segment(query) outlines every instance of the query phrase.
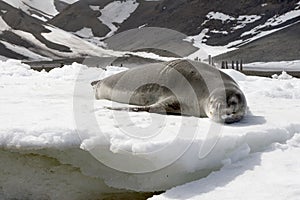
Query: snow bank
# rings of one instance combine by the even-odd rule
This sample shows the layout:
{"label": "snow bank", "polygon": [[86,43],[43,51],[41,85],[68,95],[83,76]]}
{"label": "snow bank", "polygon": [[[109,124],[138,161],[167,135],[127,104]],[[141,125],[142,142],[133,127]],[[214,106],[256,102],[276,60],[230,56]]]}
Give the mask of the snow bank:
{"label": "snow bank", "polygon": [[[286,144],[282,144],[276,143],[272,145],[263,152],[254,153],[239,161],[226,165],[219,171],[211,173],[209,176],[203,179],[174,188],[161,195],[149,199],[153,200],[181,199],[188,200],[202,200],[221,199],[225,200],[240,199],[248,200],[255,199],[270,199],[274,200],[291,199],[299,199],[300,175],[300,165],[298,157],[300,150],[300,139],[299,135],[295,135],[292,139],[288,140]],[[240,149],[238,153],[239,155],[242,151]]]}
{"label": "snow bank", "polygon": [[[7,199],[17,198],[44,199],[99,199],[103,193],[123,193],[125,189],[140,191],[160,191],[169,189],[175,186],[205,177],[215,170],[222,169],[217,175],[223,177],[222,166],[230,167],[261,152],[272,153],[269,146],[275,143],[283,144],[290,140],[289,144],[296,146],[299,145],[293,139],[300,130],[300,123],[298,119],[300,92],[300,81],[296,79],[280,80],[256,77],[248,77],[232,70],[224,70],[239,83],[247,98],[250,111],[242,122],[234,124],[221,126],[203,118],[158,115],[158,114],[114,112],[103,107],[112,106],[112,102],[103,100],[99,101],[94,100],[91,82],[127,69],[114,67],[108,67],[106,71],[74,63],[75,64],[53,70],[48,73],[32,71],[28,66],[16,61],[10,60],[6,62],[0,62],[0,106],[0,154],[3,159],[0,165],[0,197]],[[236,173],[230,173],[231,179],[238,177],[238,169]],[[259,167],[261,163],[252,163],[254,167]],[[136,172],[132,173],[125,172],[130,168]],[[279,160],[276,165],[281,166]],[[142,171],[148,170],[148,174]]]}
{"label": "snow bank", "polygon": [[23,64],[22,65],[21,61],[15,60],[9,60],[5,62],[0,61],[0,77],[9,76],[17,76],[17,77],[31,76],[35,73],[36,73],[35,71],[31,70],[29,65]]}
{"label": "snow bank", "polygon": [[282,74],[279,75],[279,76],[276,74],[272,75],[272,78],[275,79],[285,80],[288,79],[292,79],[293,77],[286,72],[284,71],[283,70]]}
{"label": "snow bank", "polygon": [[295,60],[291,61],[287,61],[271,62],[260,62],[248,63],[244,65],[244,69],[247,70],[253,70],[260,71],[258,70],[265,71],[300,71],[300,60]]}

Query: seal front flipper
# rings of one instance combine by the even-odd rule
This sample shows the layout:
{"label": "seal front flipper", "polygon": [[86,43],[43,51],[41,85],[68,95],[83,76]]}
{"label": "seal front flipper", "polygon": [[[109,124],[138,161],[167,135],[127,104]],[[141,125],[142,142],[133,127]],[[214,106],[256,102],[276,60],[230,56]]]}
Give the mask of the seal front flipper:
{"label": "seal front flipper", "polygon": [[176,97],[172,96],[169,97],[164,99],[159,101],[159,102],[151,106],[153,111],[156,113],[173,114],[181,114],[181,107],[179,102]]}
{"label": "seal front flipper", "polygon": [[105,110],[106,109],[118,111],[125,111],[140,112],[149,112],[150,108],[150,106],[141,106],[125,107],[114,107],[104,106]]}
{"label": "seal front flipper", "polygon": [[169,97],[167,98],[162,100],[157,103],[147,106],[140,106],[122,107],[104,107],[104,108],[112,110],[121,111],[141,112],[146,112],[164,114],[181,114],[181,111],[180,104],[175,97]]}

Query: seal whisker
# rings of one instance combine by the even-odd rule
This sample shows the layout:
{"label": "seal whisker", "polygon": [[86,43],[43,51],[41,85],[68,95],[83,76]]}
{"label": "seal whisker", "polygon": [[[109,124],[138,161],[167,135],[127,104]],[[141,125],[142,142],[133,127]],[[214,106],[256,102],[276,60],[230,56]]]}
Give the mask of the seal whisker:
{"label": "seal whisker", "polygon": [[221,104],[222,103],[218,102],[217,109],[218,116],[221,116]]}

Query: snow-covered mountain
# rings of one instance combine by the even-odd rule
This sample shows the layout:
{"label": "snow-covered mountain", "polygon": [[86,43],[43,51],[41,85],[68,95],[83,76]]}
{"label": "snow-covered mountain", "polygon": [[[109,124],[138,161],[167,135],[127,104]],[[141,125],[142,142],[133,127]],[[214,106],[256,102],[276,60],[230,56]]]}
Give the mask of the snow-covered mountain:
{"label": "snow-covered mountain", "polygon": [[64,58],[80,57],[88,55],[100,56],[112,54],[110,52],[100,47],[90,43],[68,32],[33,17],[29,15],[25,12],[19,9],[17,9],[4,2],[0,1],[0,5],[1,9],[0,14],[0,55],[5,58],[10,58],[26,60],[44,60]]}
{"label": "snow-covered mountain", "polygon": [[[205,29],[209,29],[207,33],[207,44],[214,45],[225,45],[239,38],[243,39],[247,38],[247,32],[252,30],[257,33],[260,30],[268,30],[281,27],[287,24],[297,21],[296,17],[300,17],[298,13],[290,12],[299,9],[299,1],[295,0],[287,1],[267,0],[253,1],[254,0],[240,1],[219,1],[215,0],[209,1],[190,0],[190,1],[183,0],[175,1],[166,0],[154,1],[136,0],[118,1],[108,0],[99,2],[91,0],[80,1],[67,8],[68,12],[62,12],[53,19],[52,23],[60,28],[77,31],[81,28],[86,27],[85,14],[87,8],[91,10],[99,13],[93,17],[97,18],[112,31],[118,28],[118,32],[142,26],[155,27],[164,27],[176,30],[190,36],[199,34]],[[77,17],[76,25],[66,24],[62,22],[74,20],[75,13]],[[108,32],[97,36],[105,36]],[[267,25],[274,24],[271,26]]]}
{"label": "snow-covered mountain", "polygon": [[30,15],[43,21],[46,21],[54,17],[68,5],[69,5],[79,0],[42,0],[44,1],[36,0],[1,0],[3,1],[18,9],[20,9]]}
{"label": "snow-covered mountain", "polygon": [[[141,34],[133,42],[133,36],[131,32],[124,36],[111,39],[113,35],[135,28],[159,27],[171,29],[182,33],[190,37],[184,38],[179,36],[176,47],[181,46],[181,40],[188,42],[200,50],[195,52],[193,48],[187,47],[190,58],[197,58],[206,59],[208,54],[215,56],[215,60],[219,62],[230,59],[242,59],[246,62],[262,61],[260,57],[264,58],[263,61],[277,61],[287,57],[285,60],[295,60],[299,59],[298,53],[300,48],[298,44],[300,40],[293,32],[298,32],[300,19],[300,0],[247,0],[243,1],[193,0],[100,0],[47,0],[43,1],[31,0],[0,0],[1,16],[0,52],[3,57],[25,59],[29,58],[40,59],[40,56],[52,59],[74,57],[81,55],[90,55],[82,50],[86,49],[85,45],[91,45],[96,48],[105,46],[110,49],[119,50],[120,46],[115,43],[122,44],[122,50],[132,50],[132,43],[139,44],[145,35]],[[45,38],[46,32],[54,32],[45,26],[51,27],[56,30],[59,35],[64,35],[60,41],[54,41],[60,37]],[[15,34],[21,30],[35,36],[35,41],[30,40],[23,35]],[[20,52],[19,47],[25,48],[39,55],[35,56]],[[41,51],[39,42],[45,43],[48,49]],[[158,40],[161,45],[162,38],[167,45],[170,41],[162,37]],[[282,53],[278,59],[278,52],[289,52],[288,56]],[[145,39],[149,42],[149,33]],[[76,42],[67,38],[75,38]],[[287,49],[293,44],[293,49]],[[287,44],[282,48],[281,43]],[[280,38],[273,35],[280,34]],[[259,49],[260,56],[256,54]],[[73,48],[77,48],[76,53]],[[275,43],[278,45],[269,45]],[[81,45],[78,45],[79,40]]]}
{"label": "snow-covered mountain", "polygon": [[51,23],[56,26],[66,30],[76,32],[83,37],[87,37],[93,35],[99,37],[104,37],[106,38],[112,36],[118,29],[120,24],[130,17],[133,12],[139,7],[139,3],[135,0],[118,1],[108,0],[102,1],[88,0],[86,1],[79,1],[68,7],[65,11],[53,18],[50,22]]}

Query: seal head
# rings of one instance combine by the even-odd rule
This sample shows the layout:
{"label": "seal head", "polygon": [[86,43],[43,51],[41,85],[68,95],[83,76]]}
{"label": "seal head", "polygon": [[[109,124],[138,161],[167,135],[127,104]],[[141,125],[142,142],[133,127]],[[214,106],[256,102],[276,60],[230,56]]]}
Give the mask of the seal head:
{"label": "seal head", "polygon": [[218,88],[220,89],[215,89],[210,95],[207,101],[207,103],[205,111],[208,117],[217,122],[232,123],[240,121],[246,113],[247,103],[245,97],[241,91],[236,88]]}

